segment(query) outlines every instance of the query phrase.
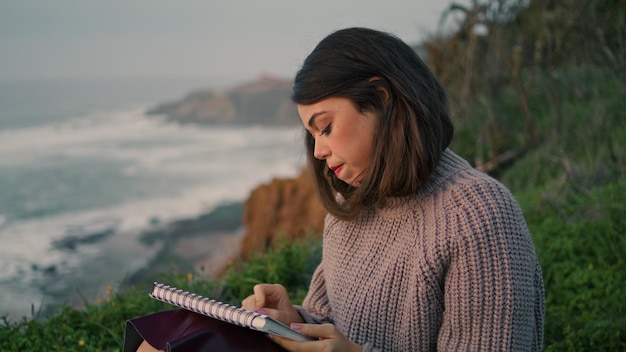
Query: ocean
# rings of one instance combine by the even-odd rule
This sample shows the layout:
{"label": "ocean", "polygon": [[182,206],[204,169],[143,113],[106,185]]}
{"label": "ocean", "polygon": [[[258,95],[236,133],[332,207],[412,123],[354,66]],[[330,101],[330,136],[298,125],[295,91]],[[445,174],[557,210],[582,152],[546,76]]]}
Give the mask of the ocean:
{"label": "ocean", "polygon": [[275,177],[296,177],[303,165],[302,130],[298,127],[238,126],[209,126],[183,125],[166,121],[163,117],[145,115],[148,109],[161,102],[175,100],[192,90],[203,86],[199,80],[31,81],[0,81],[0,314],[13,318],[29,316],[47,304],[60,302],[65,297],[92,288],[118,284],[127,276],[145,266],[156,253],[158,246],[149,246],[138,240],[141,233],[159,224],[195,217],[208,212],[223,203],[244,201],[251,190]]}

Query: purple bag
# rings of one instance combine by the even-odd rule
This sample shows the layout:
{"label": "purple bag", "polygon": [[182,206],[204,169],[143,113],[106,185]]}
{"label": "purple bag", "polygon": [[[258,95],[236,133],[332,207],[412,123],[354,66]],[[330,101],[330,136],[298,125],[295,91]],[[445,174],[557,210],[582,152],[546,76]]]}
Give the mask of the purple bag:
{"label": "purple bag", "polygon": [[184,309],[176,309],[159,312],[128,320],[125,327],[124,352],[135,352],[144,339],[154,347],[161,350],[171,352],[187,351],[254,352],[264,351],[271,352],[285,352],[283,348],[271,341],[264,333],[252,330],[218,320]]}

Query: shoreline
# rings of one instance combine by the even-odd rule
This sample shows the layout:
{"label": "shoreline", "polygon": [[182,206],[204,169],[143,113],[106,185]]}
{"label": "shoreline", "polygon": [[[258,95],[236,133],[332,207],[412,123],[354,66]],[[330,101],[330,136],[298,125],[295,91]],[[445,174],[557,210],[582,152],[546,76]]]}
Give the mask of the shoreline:
{"label": "shoreline", "polygon": [[142,285],[143,284],[150,285],[163,274],[186,274],[191,273],[198,274],[207,279],[211,279],[233,259],[238,255],[241,241],[245,234],[242,221],[243,213],[243,202],[221,204],[211,211],[191,219],[185,219],[173,222],[163,229],[144,233],[141,240],[145,243],[159,243],[160,248],[154,256],[148,260],[145,266],[129,275],[122,286]]}
{"label": "shoreline", "polygon": [[[48,272],[38,268],[32,269],[41,271],[41,277],[36,281],[25,283],[16,282],[8,283],[9,287],[3,287],[3,297],[0,297],[0,316],[5,316],[13,322],[23,318],[35,319],[53,315],[63,304],[82,310],[86,304],[97,304],[106,298],[113,289],[121,292],[132,287],[149,287],[165,275],[184,274],[192,273],[204,279],[210,280],[233,259],[238,256],[241,240],[245,234],[242,220],[244,203],[240,202],[222,204],[213,209],[193,218],[176,220],[157,229],[149,230],[130,236],[116,233],[99,237],[87,245],[100,250],[95,257],[88,259],[78,268],[67,271],[52,270]],[[12,300],[18,300],[16,304],[5,306]]]}

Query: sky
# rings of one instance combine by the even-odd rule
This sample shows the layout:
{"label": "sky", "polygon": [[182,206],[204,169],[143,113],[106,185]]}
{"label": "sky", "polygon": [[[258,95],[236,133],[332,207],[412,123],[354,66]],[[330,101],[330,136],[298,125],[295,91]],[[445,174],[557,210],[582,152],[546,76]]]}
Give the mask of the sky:
{"label": "sky", "polygon": [[452,0],[325,0],[311,1],[289,0],[109,0],[105,1],[61,0],[56,1],[42,0],[0,0],[0,79],[58,79],[137,78],[197,78],[204,77],[225,82],[257,77],[264,74],[287,78],[293,76],[306,56],[323,37],[335,30],[346,27],[365,26],[394,33],[408,43],[416,43],[436,31],[439,18]]}

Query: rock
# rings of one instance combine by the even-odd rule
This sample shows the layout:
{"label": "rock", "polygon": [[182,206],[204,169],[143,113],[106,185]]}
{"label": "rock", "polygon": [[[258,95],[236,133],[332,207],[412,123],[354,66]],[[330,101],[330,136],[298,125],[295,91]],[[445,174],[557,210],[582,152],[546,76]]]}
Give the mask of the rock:
{"label": "rock", "polygon": [[98,243],[116,233],[119,224],[119,220],[108,220],[104,221],[98,221],[91,224],[76,226],[69,228],[66,232],[66,236],[60,239],[52,241],[53,248],[61,250],[76,251],[79,245],[86,245]]}
{"label": "rock", "polygon": [[292,82],[268,76],[262,76],[257,80],[243,84],[227,90],[202,90],[193,92],[179,101],[162,104],[148,111],[148,115],[164,115],[170,120],[182,123],[215,124],[222,124],[292,125],[300,123],[295,106],[291,100],[291,94]]}
{"label": "rock", "polygon": [[245,229],[245,233],[240,246],[240,258],[246,260],[252,253],[264,251],[268,248],[275,248],[281,239],[290,240],[303,238],[308,235],[321,236],[326,211],[319,200],[310,174],[306,168],[296,179],[274,179],[268,184],[261,185],[252,191],[245,203],[243,221]]}

